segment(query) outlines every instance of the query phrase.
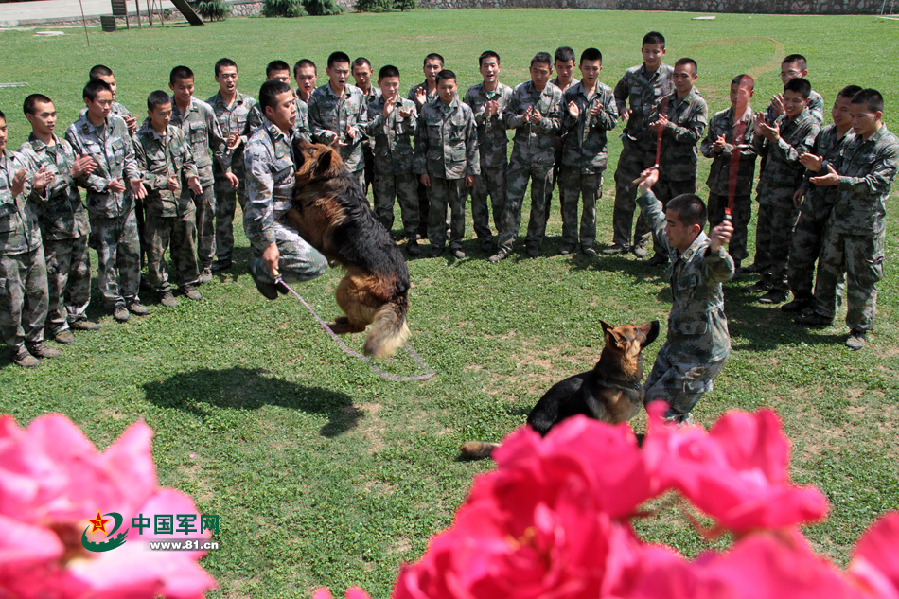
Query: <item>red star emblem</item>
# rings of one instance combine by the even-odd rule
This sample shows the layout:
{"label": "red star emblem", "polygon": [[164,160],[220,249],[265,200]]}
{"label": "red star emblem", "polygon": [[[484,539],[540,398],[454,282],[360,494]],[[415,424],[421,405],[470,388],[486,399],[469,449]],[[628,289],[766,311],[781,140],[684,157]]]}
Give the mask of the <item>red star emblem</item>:
{"label": "red star emblem", "polygon": [[102,518],[100,512],[98,511],[95,519],[85,519],[93,525],[91,530],[89,534],[92,534],[98,530],[105,534],[108,534],[105,528],[105,524],[112,520]]}

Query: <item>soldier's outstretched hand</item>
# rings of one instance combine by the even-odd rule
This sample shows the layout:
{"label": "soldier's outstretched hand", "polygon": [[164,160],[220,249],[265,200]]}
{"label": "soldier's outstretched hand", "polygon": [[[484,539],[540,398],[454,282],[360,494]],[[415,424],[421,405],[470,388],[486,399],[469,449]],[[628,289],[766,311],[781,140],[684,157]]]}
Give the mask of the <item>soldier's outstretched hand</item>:
{"label": "soldier's outstretched hand", "polygon": [[810,178],[810,182],[816,185],[825,186],[834,186],[839,184],[839,175],[832,165],[827,164],[828,173],[822,176],[814,177]]}
{"label": "soldier's outstretched hand", "polygon": [[70,170],[70,174],[74,177],[78,177],[85,174],[90,174],[96,169],[97,165],[93,158],[88,155],[81,155],[74,163]]}
{"label": "soldier's outstretched hand", "polygon": [[725,219],[712,230],[710,248],[712,251],[716,251],[724,245],[730,242],[733,232],[733,227],[731,221],[727,219]]}
{"label": "soldier's outstretched hand", "polygon": [[203,192],[202,186],[197,176],[190,176],[187,180],[188,187],[197,195],[201,195]]}
{"label": "soldier's outstretched hand", "polygon": [[147,191],[140,179],[133,179],[130,181],[130,185],[135,198],[140,199],[144,199],[147,195]]}
{"label": "soldier's outstretched hand", "polygon": [[572,117],[576,118],[580,115],[580,110],[576,102],[570,101],[568,105],[568,112]]}
{"label": "soldier's outstretched hand", "polygon": [[11,183],[11,191],[14,198],[24,192],[27,175],[27,171],[25,169],[21,169],[16,172]]}
{"label": "soldier's outstretched hand", "polygon": [[44,165],[42,165],[33,177],[32,185],[37,189],[39,193],[42,193],[45,187],[51,183],[55,177],[54,173],[46,170]]}

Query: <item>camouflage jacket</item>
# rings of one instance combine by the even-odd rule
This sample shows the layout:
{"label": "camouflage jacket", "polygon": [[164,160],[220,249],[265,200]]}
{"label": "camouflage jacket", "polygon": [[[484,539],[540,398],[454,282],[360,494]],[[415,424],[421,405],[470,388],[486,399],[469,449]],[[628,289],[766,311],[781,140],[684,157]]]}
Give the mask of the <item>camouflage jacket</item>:
{"label": "camouflage jacket", "polygon": [[[806,108],[812,117],[816,120],[819,125],[823,122],[824,114],[824,107],[823,100],[820,94],[812,90],[809,97],[809,101]],[[769,104],[766,110],[766,118],[772,123],[778,116],[775,112],[772,104]]]}
{"label": "camouflage jacket", "polygon": [[[296,120],[293,129],[294,138],[302,138],[308,142],[312,142],[312,138],[310,129],[308,107],[308,103],[299,97],[298,93],[294,92],[295,103],[297,112]],[[310,98],[311,101],[311,93]]]}
{"label": "camouflage jacket", "polygon": [[31,180],[33,173],[26,158],[17,153],[6,151],[0,154],[0,255],[18,255],[41,248],[42,240],[38,218],[38,210],[31,193],[30,185],[26,182],[24,191],[17,198],[12,195],[12,182],[16,172],[24,168],[28,173],[27,179]]}
{"label": "camouflage jacket", "polygon": [[660,100],[674,91],[673,82],[673,67],[662,63],[656,72],[650,73],[646,71],[644,64],[629,68],[613,90],[619,115],[623,115],[628,108],[633,112],[626,120],[622,140],[626,137],[640,144],[646,149],[655,149],[658,136],[649,127],[649,123],[657,119]]}
{"label": "camouflage jacket", "polygon": [[821,129],[811,150],[812,154],[822,157],[823,159],[820,171],[816,172],[806,169],[801,186],[805,191],[804,203],[809,204],[805,207],[812,209],[819,207],[829,209],[837,199],[838,191],[836,186],[816,186],[810,182],[810,178],[823,175],[829,172],[827,166],[832,166],[839,172],[843,152],[846,147],[851,144],[855,136],[851,127],[842,138],[838,138],[836,125],[832,124]]}
{"label": "camouflage jacket", "polygon": [[[131,137],[122,117],[110,115],[99,128],[94,126],[86,114],[67,128],[65,138],[71,145],[76,155],[86,154],[92,158],[98,167],[89,175],[83,175],[77,179],[78,184],[87,188],[87,206],[89,214],[102,218],[113,218],[125,215],[133,209],[133,201],[128,180],[141,179],[134,158]],[[107,184],[121,177],[126,187],[126,192],[113,193],[107,190]]]}
{"label": "camouflage jacket", "polygon": [[[618,117],[617,106],[610,87],[601,82],[597,82],[596,90],[592,98],[588,98],[587,92],[581,82],[577,82],[563,94],[560,105],[562,130],[567,132],[562,153],[562,166],[574,169],[586,174],[599,174],[606,170],[608,161],[608,132],[616,126]],[[579,107],[578,117],[572,117],[567,108],[572,101]],[[597,103],[602,105],[602,109],[598,115],[591,114],[591,110]]]}
{"label": "camouflage jacket", "polygon": [[[546,167],[555,165],[555,148],[556,136],[560,130],[560,106],[562,94],[556,86],[549,81],[541,92],[537,90],[533,82],[528,80],[515,87],[503,114],[503,121],[507,129],[516,129],[513,139],[513,155],[517,154],[525,163],[537,164]],[[534,124],[525,120],[524,115],[529,107],[535,107],[542,115],[539,124]]]}
{"label": "camouflage jacket", "polygon": [[91,229],[87,212],[82,202],[77,184],[71,174],[71,169],[77,158],[72,146],[66,141],[54,135],[55,145],[51,147],[47,146],[32,133],[19,150],[22,157],[28,161],[30,169],[35,172],[41,167],[54,174],[54,179],[46,188],[42,196],[32,189],[32,196],[38,207],[38,216],[43,239],[73,239],[89,234]]}
{"label": "camouflage jacket", "polygon": [[187,112],[183,115],[175,102],[174,98],[171,99],[172,109],[170,125],[181,129],[184,133],[193,155],[200,178],[201,184],[205,187],[214,182],[210,147],[216,160],[224,173],[231,172],[231,153],[227,148],[227,138],[223,133],[220,127],[215,113],[210,105],[192,96]]}
{"label": "camouflage jacket", "polygon": [[[222,135],[227,139],[232,133],[240,135],[239,145],[235,149],[227,151],[231,154],[231,168],[239,177],[243,177],[243,152],[250,135],[262,124],[262,118],[256,100],[250,96],[238,92],[230,108],[219,93],[206,100],[212,109]],[[216,164],[214,171],[221,173],[220,165]]]}
{"label": "camouflage jacket", "polygon": [[182,130],[173,126],[169,125],[165,134],[161,135],[152,128],[150,120],[146,119],[134,136],[134,145],[136,161],[148,192],[144,202],[148,216],[174,217],[184,213],[179,201],[183,197],[181,191],[173,192],[168,189],[168,179],[172,176],[178,176],[181,188],[186,187],[187,177],[199,175],[191,149]]}
{"label": "camouflage jacket", "polygon": [[477,129],[471,109],[456,96],[448,106],[439,98],[425,104],[421,113],[415,137],[415,160],[414,173],[448,179],[461,179],[469,175],[477,175],[481,174],[477,133]]}
{"label": "camouflage jacket", "polygon": [[731,279],[734,271],[734,262],[723,246],[713,253],[710,247],[710,239],[701,231],[687,250],[682,253],[671,246],[664,232],[666,222],[661,203],[650,190],[638,198],[644,217],[655,236],[667,249],[670,257],[669,278],[672,294],[672,307],[669,315],[666,345],[669,359],[677,363],[705,363],[723,360],[729,355],[731,345],[724,305],[722,283]]}
{"label": "camouflage jacket", "polygon": [[[482,167],[488,168],[505,167],[507,160],[507,151],[508,139],[502,117],[503,111],[511,97],[512,89],[508,86],[499,82],[496,90],[489,97],[483,82],[469,88],[464,97],[464,102],[471,108],[477,127],[480,158]],[[487,116],[486,111],[486,102],[492,99],[496,99],[498,103],[498,111],[496,116]]]}
{"label": "camouflage jacket", "polygon": [[425,81],[411,88],[407,96],[408,99],[415,102],[415,93],[417,89],[422,88],[428,91],[426,101],[425,102],[426,104],[438,98],[436,86],[433,90],[429,91],[428,90],[428,83],[426,79]]}
{"label": "camouflage jacket", "polygon": [[[371,102],[380,98],[382,94],[378,86],[371,83],[368,94],[360,88],[363,98],[363,107],[366,112]],[[363,147],[374,147],[375,143],[374,137],[367,134],[367,130],[363,132],[365,133],[362,143]]]}
{"label": "camouflage jacket", "polygon": [[367,109],[367,121],[364,126],[365,133],[374,141],[373,148],[375,159],[375,170],[378,175],[390,176],[398,174],[411,174],[414,166],[414,155],[412,140],[417,128],[417,117],[415,113],[415,101],[397,98],[403,109],[413,109],[413,114],[407,118],[400,118],[396,107],[385,121],[383,114],[385,101],[382,95],[369,102]]}
{"label": "camouflage jacket", "polygon": [[757,190],[759,203],[773,205],[785,208],[793,206],[793,194],[800,185],[804,169],[799,161],[800,155],[811,150],[820,129],[817,121],[805,110],[792,121],[785,115],[778,117],[776,123],[780,128],[780,139],[773,144],[761,135],[756,135],[753,140],[753,146],[760,156],[767,156],[761,173]]}
{"label": "camouflage jacket", "polygon": [[668,122],[662,133],[662,150],[660,156],[660,177],[668,181],[684,181],[695,180],[697,168],[697,144],[702,137],[708,124],[708,104],[694,89],[685,98],[679,98],[676,92],[668,96],[666,109]]}
{"label": "camouflage jacket", "polygon": [[899,138],[884,125],[866,140],[857,135],[845,148],[839,170],[838,197],[833,209],[831,224],[836,232],[851,235],[869,236],[879,234],[885,229],[886,202],[890,194],[891,186],[899,168]]}
{"label": "camouflage jacket", "polygon": [[294,167],[292,156],[292,132],[287,135],[266,117],[263,124],[251,137],[244,152],[246,167],[246,185],[248,197],[244,218],[244,225],[247,238],[254,245],[275,242],[274,221],[280,217],[291,207]]}
{"label": "camouflage jacket", "polygon": [[[337,138],[348,145],[340,147],[340,153],[348,169],[352,172],[358,171],[364,167],[361,146],[364,134],[361,127],[367,118],[367,109],[363,102],[363,97],[360,89],[347,83],[342,97],[335,96],[329,82],[318,88],[311,94],[308,108],[309,114],[309,123],[313,140],[319,143],[331,144]],[[351,127],[355,134],[352,139],[346,132],[347,127]]]}
{"label": "camouflage jacket", "polygon": [[[752,145],[754,133],[753,126],[754,111],[747,105],[747,112],[737,122],[745,122],[745,129],[742,137],[734,147],[734,124],[732,107],[717,113],[711,118],[707,135],[700,145],[700,150],[705,157],[713,159],[707,183],[710,193],[725,197],[729,196],[730,174],[732,154],[736,150],[740,154],[736,177],[735,196],[751,196],[756,160],[758,155]],[[715,152],[713,147],[719,136],[725,136],[726,145],[720,153]]]}

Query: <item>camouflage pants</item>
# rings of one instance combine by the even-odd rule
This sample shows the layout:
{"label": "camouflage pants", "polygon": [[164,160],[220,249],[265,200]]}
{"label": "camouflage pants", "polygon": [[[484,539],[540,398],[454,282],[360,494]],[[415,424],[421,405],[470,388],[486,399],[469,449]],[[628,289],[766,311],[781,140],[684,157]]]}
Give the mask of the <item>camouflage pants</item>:
{"label": "camouflage pants", "polygon": [[233,188],[223,175],[216,175],[214,187],[215,197],[215,217],[216,221],[215,230],[216,258],[221,262],[231,261],[234,247],[234,228],[233,223],[236,212],[236,206],[240,204],[242,211],[246,203],[247,195],[245,180],[241,173],[236,173],[239,178],[239,184],[237,188]]}
{"label": "camouflage pants", "polygon": [[69,327],[69,323],[73,323],[79,320],[86,320],[85,312],[90,300],[91,270],[87,235],[72,239],[45,239],[44,244],[48,292],[48,312],[46,328],[53,336]]}
{"label": "camouflage pants", "polygon": [[[279,253],[278,270],[286,282],[291,282],[309,280],[321,275],[327,270],[328,264],[327,259],[304,239],[299,234],[296,230],[276,218],[273,225],[275,240]],[[252,244],[253,255],[260,258],[268,244],[261,242]]]}
{"label": "camouflage pants", "polygon": [[873,330],[877,291],[876,285],[883,277],[883,265],[885,245],[885,229],[878,234],[870,236],[855,236],[834,232],[829,225],[825,230],[818,271],[818,279],[815,290],[815,312],[828,318],[834,318],[838,302],[838,284],[844,271],[846,275],[846,294],[847,312],[846,323],[851,329],[866,330]]}
{"label": "camouflage pants", "polygon": [[713,390],[713,380],[724,366],[726,359],[703,364],[693,362],[673,360],[666,351],[667,343],[660,351],[651,371],[644,384],[645,394],[645,403],[660,399],[668,403],[670,407],[664,416],[681,420],[692,412],[702,395]]}
{"label": "camouflage pants", "polygon": [[[666,180],[661,178],[652,188],[653,192],[661,203],[664,211],[669,201],[675,197],[684,194],[696,194],[696,182],[695,178],[683,181],[674,181]],[[646,222],[642,212],[636,222],[634,236],[635,244],[642,239],[646,239],[651,233],[650,229]],[[667,257],[667,251],[661,243],[653,235],[653,248],[656,254],[660,254]]]}
{"label": "camouflage pants", "polygon": [[44,326],[48,311],[48,294],[46,265],[42,246],[37,249],[14,255],[0,253],[0,335],[12,354],[17,353],[26,343],[37,343],[43,341]]}
{"label": "camouflage pants", "polygon": [[419,238],[425,238],[427,235],[427,226],[429,221],[430,205],[428,187],[424,185],[419,181],[417,185],[418,206],[419,214],[419,225],[418,234]]}
{"label": "camouflage pants", "polygon": [[[799,210],[799,216],[793,233],[792,244],[787,267],[787,273],[788,283],[795,299],[809,301],[813,299],[813,283],[815,271],[815,264],[821,253],[824,231],[832,210],[832,204],[823,205],[819,199],[807,196]],[[837,298],[843,285],[842,275],[840,275],[837,287]]]}
{"label": "camouflage pants", "polygon": [[363,183],[363,193],[367,196],[370,187],[371,187],[373,199],[373,203],[376,207],[379,203],[380,191],[378,181],[379,176],[376,168],[374,152],[368,143],[364,143],[362,147],[363,158],[364,162]]}
{"label": "camouflage pants", "polygon": [[[499,167],[486,167],[482,162],[481,167],[481,175],[474,176],[474,185],[470,188],[471,204],[471,210],[474,230],[478,238],[482,240],[490,240],[492,236],[489,220],[489,213],[492,212],[494,225],[498,233],[501,232],[503,206],[505,195],[505,166]],[[488,194],[490,198],[490,208],[487,204]]]}
{"label": "camouflage pants", "polygon": [[148,214],[145,227],[145,236],[148,241],[148,276],[150,285],[158,292],[171,291],[172,287],[168,280],[165,261],[165,251],[169,250],[176,272],[175,280],[179,287],[196,283],[199,277],[199,270],[195,247],[196,231],[196,209],[191,201],[182,203],[184,213],[174,217],[163,217]]}
{"label": "camouflage pants", "polygon": [[[560,177],[563,151],[563,149],[567,133],[556,138],[554,147],[555,155],[555,160],[553,168],[553,183],[547,191],[545,207],[545,216],[547,223],[550,218],[552,198],[554,189],[557,182],[561,186]],[[564,218],[561,207],[561,187],[560,188],[559,198],[560,200],[560,216]]]}
{"label": "camouflage pants", "polygon": [[757,225],[757,247],[760,243],[759,239],[760,235],[763,243],[767,243],[767,247],[763,247],[764,255],[768,256],[768,269],[764,272],[762,281],[769,283],[774,291],[788,291],[787,278],[787,264],[792,241],[792,234],[798,212],[794,206],[786,207],[769,204],[760,204]]}
{"label": "camouflage pants", "polygon": [[[748,227],[751,217],[751,198],[748,194],[741,196],[735,196],[732,208],[732,224],[734,231],[729,246],[729,252],[734,261],[741,261],[748,258],[747,246],[748,242]],[[708,209],[709,231],[724,220],[728,197],[710,193],[708,200]]]}
{"label": "camouflage pants", "polygon": [[351,172],[351,176],[358,182],[359,187],[362,192],[366,202],[371,205],[368,201],[366,194],[365,172],[363,167],[358,170]]}
{"label": "camouflage pants", "polygon": [[514,154],[506,170],[506,196],[504,201],[502,218],[503,226],[499,241],[501,249],[508,254],[512,251],[514,240],[520,231],[522,202],[529,179],[531,183],[531,209],[525,242],[527,247],[539,248],[545,234],[546,222],[545,204],[547,191],[553,185],[553,165],[543,165],[526,162]]}
{"label": "camouflage pants", "polygon": [[109,307],[138,299],[138,290],[140,282],[140,244],[134,210],[129,210],[127,214],[111,218],[106,218],[91,216],[91,225],[90,246],[98,252],[97,276],[99,292],[104,306]]}
{"label": "camouflage pants", "polygon": [[431,184],[429,189],[430,199],[430,208],[428,226],[428,237],[433,247],[438,248],[444,248],[446,241],[446,214],[448,208],[451,214],[450,223],[450,249],[460,249],[465,233],[465,179],[445,179],[440,177],[432,176],[430,180]]}
{"label": "camouflage pants", "polygon": [[387,175],[379,174],[376,179],[374,187],[376,191],[375,195],[375,211],[379,220],[388,232],[392,231],[394,220],[394,206],[398,199],[404,232],[409,239],[414,239],[419,225],[419,217],[416,190],[416,177],[412,172]]}
{"label": "camouflage pants", "polygon": [[[636,207],[637,186],[632,183],[641,175],[642,171],[655,163],[655,152],[644,149],[629,140],[625,140],[614,176],[616,187],[615,201],[613,211],[613,244],[626,246],[630,245],[634,211]],[[634,239],[635,243],[639,242],[635,233]]]}
{"label": "camouflage pants", "polygon": [[199,265],[201,270],[210,267],[216,252],[216,233],[214,220],[216,215],[216,200],[213,183],[203,185],[203,194],[195,195],[186,185],[182,190],[181,204],[192,198],[196,208],[197,252]]}
{"label": "camouflage pants", "polygon": [[579,233],[581,248],[592,248],[596,233],[596,204],[598,199],[602,197],[602,188],[603,178],[601,173],[591,174],[585,174],[576,169],[562,166],[560,174],[559,187],[562,218],[562,245],[575,245],[578,240],[577,230],[578,200],[580,195],[583,204]]}

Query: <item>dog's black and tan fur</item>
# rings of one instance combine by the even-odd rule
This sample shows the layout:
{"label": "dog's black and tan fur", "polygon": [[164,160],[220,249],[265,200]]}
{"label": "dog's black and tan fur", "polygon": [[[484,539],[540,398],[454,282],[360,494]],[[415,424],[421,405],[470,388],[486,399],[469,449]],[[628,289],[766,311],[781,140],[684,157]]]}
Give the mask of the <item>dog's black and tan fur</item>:
{"label": "dog's black and tan fur", "polygon": [[[629,325],[613,327],[600,320],[604,333],[605,345],[600,358],[592,370],[574,376],[557,383],[539,400],[527,418],[527,423],[541,435],[546,435],[550,429],[564,419],[577,414],[582,414],[612,424],[628,421],[640,412],[644,401],[642,355],[643,347],[653,342],[659,335],[659,322],[655,321],[638,327]],[[460,450],[463,457],[470,459],[487,458],[497,445],[478,441],[471,441],[464,444]]]}
{"label": "dog's black and tan fur", "polygon": [[406,263],[394,241],[370,208],[356,179],[352,177],[337,151],[332,147],[299,140],[294,146],[295,182],[291,208],[286,215],[288,222],[316,249],[332,261],[337,260],[347,271],[336,291],[336,301],[345,314],[329,325],[336,334],[360,332],[372,323],[364,344],[364,354],[378,358],[391,355],[406,342],[410,332],[406,324],[410,278]]}

